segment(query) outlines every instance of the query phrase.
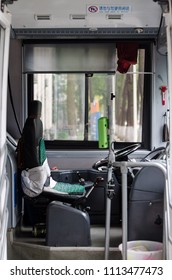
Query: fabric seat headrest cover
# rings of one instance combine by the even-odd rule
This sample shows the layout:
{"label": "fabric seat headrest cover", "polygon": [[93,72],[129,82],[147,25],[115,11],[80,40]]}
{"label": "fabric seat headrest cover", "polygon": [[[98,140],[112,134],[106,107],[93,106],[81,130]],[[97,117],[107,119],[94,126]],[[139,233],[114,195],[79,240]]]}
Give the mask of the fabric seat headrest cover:
{"label": "fabric seat headrest cover", "polygon": [[36,100],[32,101],[30,106],[29,113],[29,117],[39,117],[41,116],[42,104],[40,101]]}

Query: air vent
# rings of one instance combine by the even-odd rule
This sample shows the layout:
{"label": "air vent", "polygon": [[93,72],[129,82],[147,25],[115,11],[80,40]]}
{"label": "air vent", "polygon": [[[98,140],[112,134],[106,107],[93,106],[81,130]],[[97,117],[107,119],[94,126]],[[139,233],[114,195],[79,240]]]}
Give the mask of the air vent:
{"label": "air vent", "polygon": [[51,15],[43,14],[45,15],[36,15],[34,16],[35,20],[40,21],[45,20],[43,21],[51,20]]}
{"label": "air vent", "polygon": [[114,20],[118,20],[122,19],[122,16],[124,15],[120,14],[108,14],[107,17],[107,19]]}
{"label": "air vent", "polygon": [[86,15],[84,14],[73,14],[75,15],[70,15],[70,18],[73,20],[85,20],[86,19]]}

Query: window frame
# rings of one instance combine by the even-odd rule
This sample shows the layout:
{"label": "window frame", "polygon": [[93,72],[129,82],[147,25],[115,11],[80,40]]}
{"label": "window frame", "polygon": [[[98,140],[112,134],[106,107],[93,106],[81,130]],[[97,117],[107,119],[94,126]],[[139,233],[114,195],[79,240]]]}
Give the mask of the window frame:
{"label": "window frame", "polygon": [[[151,75],[145,73],[144,84],[143,115],[142,132],[142,136],[141,149],[150,149],[151,143],[150,134],[151,136],[151,102],[152,82]],[[57,149],[64,150],[96,150],[100,149],[98,146],[98,141],[93,141],[85,140],[81,141],[73,140],[45,140],[45,144],[47,149],[54,150],[59,150]],[[147,41],[139,41],[139,48],[145,48],[145,68],[144,72],[152,72],[152,60],[150,59],[152,56],[152,46],[153,40]],[[33,99],[34,92],[33,85],[33,74],[30,73],[26,75],[27,77],[27,97],[28,111],[29,109],[30,103]],[[120,149],[133,144],[137,142],[115,142],[114,149]],[[85,73],[85,92],[88,92],[88,76],[94,74],[94,73]],[[87,123],[88,110],[88,106],[85,106],[85,123]],[[36,43],[34,39],[34,41],[30,42],[25,41],[24,44],[31,43]],[[88,102],[88,95],[85,95],[85,102]],[[83,42],[83,40],[77,40],[78,43]],[[118,42],[118,40],[113,40],[114,44]],[[65,43],[70,43],[70,40],[66,40]],[[75,73],[81,73],[80,71]],[[86,125],[86,131],[88,128]],[[61,74],[60,72],[56,74]],[[96,42],[99,43],[99,40]],[[112,40],[109,41],[112,42]],[[39,43],[40,45],[40,40]],[[44,43],[45,45],[45,40]]]}

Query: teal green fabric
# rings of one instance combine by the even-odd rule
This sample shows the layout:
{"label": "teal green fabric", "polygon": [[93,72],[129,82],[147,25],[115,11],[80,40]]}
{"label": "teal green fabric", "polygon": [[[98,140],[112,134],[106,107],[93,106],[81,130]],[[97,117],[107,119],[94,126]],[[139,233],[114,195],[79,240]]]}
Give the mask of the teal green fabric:
{"label": "teal green fabric", "polygon": [[39,161],[41,165],[43,164],[46,158],[46,154],[45,143],[43,138],[42,137],[39,143]]}
{"label": "teal green fabric", "polygon": [[61,182],[59,182],[52,188],[55,190],[60,191],[58,192],[63,192],[71,194],[83,194],[85,189],[84,186],[83,186],[79,184],[73,184]]}

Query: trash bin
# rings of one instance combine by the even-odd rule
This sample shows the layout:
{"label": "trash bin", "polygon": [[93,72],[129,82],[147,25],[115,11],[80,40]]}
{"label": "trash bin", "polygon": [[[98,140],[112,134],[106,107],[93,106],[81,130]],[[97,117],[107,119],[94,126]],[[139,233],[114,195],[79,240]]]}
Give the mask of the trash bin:
{"label": "trash bin", "polygon": [[[127,260],[162,260],[163,258],[163,244],[159,242],[142,240],[138,240],[136,241],[131,241],[127,242]],[[119,249],[122,253],[122,244],[119,245]]]}

